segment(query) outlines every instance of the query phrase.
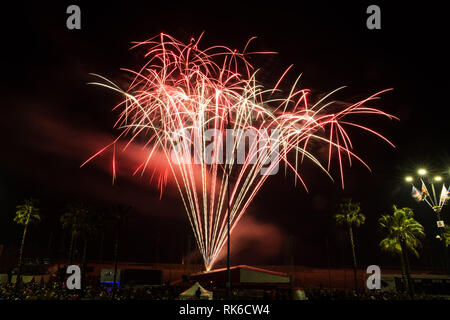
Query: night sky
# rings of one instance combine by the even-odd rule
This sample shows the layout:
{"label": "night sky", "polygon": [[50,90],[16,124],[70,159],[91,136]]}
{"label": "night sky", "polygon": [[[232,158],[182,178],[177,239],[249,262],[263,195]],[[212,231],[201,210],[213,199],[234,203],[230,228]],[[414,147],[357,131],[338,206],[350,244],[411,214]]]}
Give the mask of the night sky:
{"label": "night sky", "polygon": [[[80,164],[112,140],[117,132],[112,129],[116,114],[110,111],[121,98],[107,90],[86,84],[94,79],[88,73],[96,73],[119,82],[123,81],[121,68],[136,68],[142,64],[142,55],[129,49],[132,41],[141,41],[165,32],[185,42],[205,31],[200,48],[218,44],[241,50],[252,36],[258,37],[252,44],[253,49],[279,52],[272,56],[256,57],[251,61],[262,68],[261,81],[273,85],[285,69],[294,64],[287,81],[292,81],[302,72],[301,87],[311,89],[311,100],[342,85],[348,86],[334,98],[352,103],[383,89],[392,88],[374,106],[399,117],[400,121],[377,118],[365,122],[394,142],[396,148],[365,132],[353,131],[355,151],[371,166],[372,173],[356,162],[353,167],[345,167],[345,190],[341,188],[336,164],[331,172],[335,179],[334,183],[312,165],[304,167],[302,174],[309,188],[309,193],[294,184],[293,175],[280,173],[268,179],[249,209],[247,219],[249,235],[243,235],[231,263],[260,264],[282,264],[287,262],[288,253],[292,251],[296,264],[315,266],[339,266],[351,264],[348,237],[332,222],[341,198],[350,197],[359,202],[368,221],[356,232],[357,252],[361,265],[377,264],[387,266],[399,263],[377,249],[381,236],[377,228],[377,220],[381,214],[390,213],[392,204],[413,207],[428,236],[423,257],[412,261],[414,266],[430,266],[435,258],[435,219],[430,208],[414,202],[403,177],[422,165],[445,176],[448,185],[450,170],[447,115],[449,86],[448,11],[428,1],[426,7],[409,3],[395,7],[381,2],[382,30],[368,30],[366,9],[372,2],[342,5],[319,2],[307,5],[298,0],[289,5],[276,0],[269,5],[259,1],[249,4],[228,1],[176,4],[171,1],[122,2],[97,4],[59,1],[52,4],[17,4],[2,11],[2,63],[0,190],[0,243],[15,250],[21,238],[21,228],[12,222],[16,205],[28,197],[38,198],[44,219],[41,224],[32,228],[26,252],[28,256],[48,254],[53,257],[65,257],[69,239],[58,222],[68,203],[83,201],[97,210],[107,210],[118,204],[132,205],[133,210],[123,230],[122,260],[134,261],[181,262],[191,231],[183,206],[176,193],[169,190],[159,199],[159,190],[146,180],[121,175],[112,187],[110,164],[111,154],[107,153],[81,169]],[[81,7],[81,30],[68,30],[66,9],[72,3]],[[104,256],[107,260],[112,256],[112,235],[107,234]],[[97,241],[89,248],[90,259],[98,259],[99,252]],[[443,219],[450,223],[446,207]]]}

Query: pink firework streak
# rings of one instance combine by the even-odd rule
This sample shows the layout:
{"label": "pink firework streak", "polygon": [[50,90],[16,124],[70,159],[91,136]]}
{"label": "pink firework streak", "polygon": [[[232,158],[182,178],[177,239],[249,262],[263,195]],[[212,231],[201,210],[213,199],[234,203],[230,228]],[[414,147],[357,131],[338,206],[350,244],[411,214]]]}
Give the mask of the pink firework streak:
{"label": "pink firework streak", "polygon": [[[284,98],[274,98],[274,92],[278,96],[283,94],[278,88],[290,66],[282,75],[274,87],[267,89],[257,82],[255,69],[246,58],[249,54],[266,54],[271,52],[247,52],[248,42],[242,53],[223,46],[216,46],[201,50],[198,46],[200,38],[185,44],[166,34],[161,34],[146,41],[136,43],[134,47],[145,48],[147,62],[138,70],[124,70],[134,76],[128,89],[124,90],[112,82],[101,76],[102,81],[94,83],[121,93],[125,99],[114,108],[120,112],[115,125],[121,132],[115,141],[91,157],[86,163],[110,146],[114,147],[119,139],[126,139],[127,143],[124,150],[133,143],[143,144],[147,154],[146,159],[137,169],[135,173],[142,173],[151,166],[153,156],[163,154],[167,159],[173,180],[177,186],[207,270],[211,269],[227,239],[227,185],[230,184],[230,226],[232,231],[269,175],[260,174],[270,155],[275,156],[268,169],[269,173],[281,164],[294,171],[296,184],[299,180],[307,191],[299,167],[305,158],[310,159],[328,175],[333,154],[337,156],[342,187],[344,187],[343,168],[344,160],[351,163],[353,157],[369,168],[365,162],[352,152],[352,142],[346,131],[348,127],[360,128],[381,138],[393,146],[388,140],[373,130],[347,118],[353,114],[373,114],[385,116],[391,119],[396,118],[378,109],[366,106],[367,102],[378,98],[384,90],[354,104],[345,106],[326,101],[338,88],[313,105],[308,104],[308,90],[296,88],[297,80]],[[227,129],[232,129],[236,132],[254,131],[277,132],[277,136],[269,134],[266,145],[250,140],[244,161],[238,163],[234,160],[205,162],[205,132],[210,129],[220,130],[224,136]],[[199,144],[200,163],[189,161],[174,161],[172,152],[180,142],[177,133],[187,129],[198,138],[191,142]],[[314,154],[319,149],[317,144],[328,145],[328,165],[324,167]],[[212,151],[213,157],[221,154],[223,145],[215,143]],[[167,177],[166,172],[162,172],[159,187],[163,190]],[[237,142],[232,147],[233,156],[238,147]],[[115,160],[113,159],[113,181],[115,176]]]}

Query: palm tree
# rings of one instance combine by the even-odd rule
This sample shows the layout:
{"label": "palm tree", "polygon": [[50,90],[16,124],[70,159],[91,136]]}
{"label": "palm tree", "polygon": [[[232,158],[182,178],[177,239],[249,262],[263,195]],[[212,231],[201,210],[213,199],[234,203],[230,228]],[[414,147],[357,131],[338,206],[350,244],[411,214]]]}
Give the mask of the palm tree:
{"label": "palm tree", "polygon": [[88,242],[91,237],[96,234],[97,229],[98,231],[99,225],[98,216],[94,211],[88,210],[86,215],[81,234],[84,240],[82,258],[81,264],[82,266],[82,287],[84,291],[85,285],[85,278],[87,266],[87,252]]}
{"label": "palm tree", "polygon": [[16,279],[16,289],[18,289],[21,281],[21,277],[23,262],[23,254],[25,241],[29,225],[36,222],[40,222],[41,218],[39,214],[39,210],[37,207],[37,200],[33,199],[26,199],[23,204],[16,207],[17,209],[16,214],[14,218],[14,222],[24,226],[24,230],[23,232],[20,250],[18,265],[18,271]]}
{"label": "palm tree", "polygon": [[115,243],[114,250],[114,270],[113,285],[114,287],[113,298],[117,289],[116,281],[117,277],[118,259],[119,253],[120,231],[122,225],[125,221],[132,207],[128,206],[119,205],[114,208],[111,214],[111,218],[114,225],[115,223],[116,233]]}
{"label": "palm tree", "polygon": [[418,249],[422,246],[421,240],[425,235],[423,226],[414,219],[414,213],[412,209],[408,208],[398,208],[393,204],[393,215],[384,215],[379,219],[379,223],[383,232],[385,233],[386,237],[380,241],[381,250],[400,256],[401,263],[403,282],[411,298],[414,296],[414,291],[410,273],[410,269],[407,251],[411,252],[417,257],[419,257]]}
{"label": "palm tree", "polygon": [[67,211],[61,216],[60,221],[62,223],[63,229],[69,229],[71,234],[71,239],[69,249],[69,265],[71,265],[73,261],[73,253],[75,249],[76,243],[77,238],[81,233],[84,227],[83,225],[84,223],[85,217],[87,214],[87,209],[81,204],[69,204],[67,207]]}
{"label": "palm tree", "polygon": [[97,238],[99,242],[99,251],[98,260],[101,266],[103,263],[103,255],[104,247],[105,233],[110,223],[108,214],[103,211],[99,211],[97,214],[98,226],[98,238]]}
{"label": "palm tree", "polygon": [[353,232],[353,228],[357,228],[365,222],[365,215],[361,213],[360,203],[356,202],[352,202],[352,199],[345,199],[340,204],[340,212],[334,216],[338,226],[342,226],[347,228],[349,234],[350,242],[352,250],[353,263],[354,275],[355,287],[355,291],[358,291],[357,264],[357,261],[355,251],[355,246]]}
{"label": "palm tree", "polygon": [[81,262],[82,274],[82,287],[84,288],[85,283],[86,263],[86,258],[88,242],[89,238],[94,234],[98,228],[99,223],[97,215],[93,211],[88,209],[85,205],[82,204],[68,205],[68,211],[62,215],[60,220],[63,225],[63,228],[71,230],[71,240],[69,252],[69,265],[72,264],[73,258],[73,252],[77,238],[81,237],[83,240],[83,246]]}
{"label": "palm tree", "polygon": [[442,233],[438,235],[435,237],[441,241],[442,241],[443,249],[444,250],[443,255],[443,265],[446,271],[448,272],[448,248],[450,244],[450,227],[449,225],[445,225],[443,229],[439,232]]}

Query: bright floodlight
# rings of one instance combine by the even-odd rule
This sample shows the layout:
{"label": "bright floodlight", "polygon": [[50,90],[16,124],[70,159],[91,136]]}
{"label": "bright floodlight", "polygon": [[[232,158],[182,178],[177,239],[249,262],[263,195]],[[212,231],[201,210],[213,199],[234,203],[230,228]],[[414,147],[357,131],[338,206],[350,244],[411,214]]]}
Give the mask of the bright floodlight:
{"label": "bright floodlight", "polygon": [[436,176],[435,175],[434,180],[439,182],[440,180],[441,182],[442,178],[441,176]]}
{"label": "bright floodlight", "polygon": [[418,170],[418,174],[422,176],[427,174],[427,170],[422,168]]}
{"label": "bright floodlight", "polygon": [[409,176],[408,176],[406,177],[405,178],[406,182],[412,182],[413,181],[413,177]]}

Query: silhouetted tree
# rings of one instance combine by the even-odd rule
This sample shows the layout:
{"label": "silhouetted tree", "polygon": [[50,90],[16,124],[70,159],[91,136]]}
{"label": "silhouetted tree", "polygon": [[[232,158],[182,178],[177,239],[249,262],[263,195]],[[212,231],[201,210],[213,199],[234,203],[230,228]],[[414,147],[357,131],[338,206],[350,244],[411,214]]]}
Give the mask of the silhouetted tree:
{"label": "silhouetted tree", "polygon": [[116,232],[115,238],[114,253],[114,275],[113,279],[114,293],[115,294],[117,287],[116,281],[117,277],[118,259],[119,255],[120,235],[120,231],[123,224],[128,216],[130,211],[131,211],[131,207],[129,206],[117,205],[113,210],[111,216],[112,221],[115,226]]}
{"label": "silhouetted tree", "polygon": [[422,247],[421,239],[425,237],[424,229],[422,225],[414,219],[414,214],[412,209],[408,208],[398,208],[393,204],[393,215],[383,215],[379,220],[382,231],[386,236],[379,244],[382,250],[399,256],[401,262],[403,281],[407,291],[412,299],[414,295],[414,291],[410,273],[410,269],[407,251],[411,252],[417,257],[419,257],[418,249]]}
{"label": "silhouetted tree", "polygon": [[38,222],[42,219],[39,213],[39,209],[37,207],[38,201],[35,199],[28,199],[24,201],[24,204],[19,205],[15,208],[17,208],[16,214],[14,218],[14,222],[24,226],[24,229],[20,249],[18,265],[18,270],[16,280],[16,290],[20,285],[22,272],[23,262],[23,257],[25,241],[29,225],[33,223]]}
{"label": "silhouetted tree", "polygon": [[336,224],[343,227],[347,228],[349,235],[352,252],[354,274],[355,288],[356,292],[358,289],[357,266],[357,261],[355,251],[355,245],[353,232],[353,228],[356,228],[365,223],[365,216],[361,213],[360,204],[356,202],[352,202],[352,199],[345,199],[340,204],[340,213],[335,215]]}
{"label": "silhouetted tree", "polygon": [[81,262],[82,274],[82,287],[85,288],[85,280],[87,260],[87,248],[89,239],[97,232],[99,225],[99,215],[97,215],[95,211],[88,209],[84,204],[68,205],[68,211],[61,216],[61,222],[64,228],[67,228],[71,230],[71,240],[69,256],[69,265],[72,264],[73,257],[74,243],[78,237],[83,239],[83,245]]}

